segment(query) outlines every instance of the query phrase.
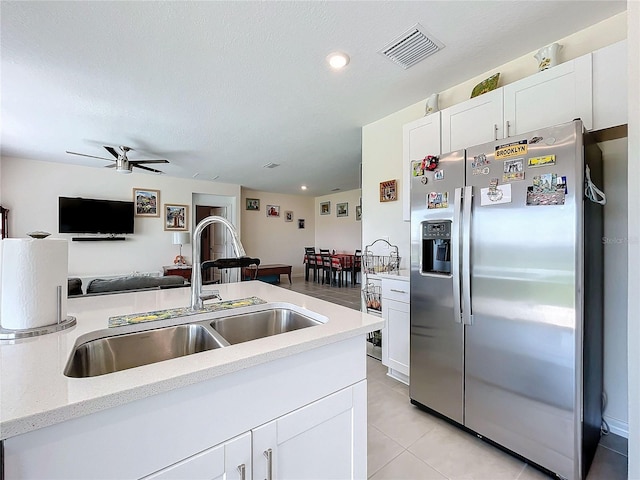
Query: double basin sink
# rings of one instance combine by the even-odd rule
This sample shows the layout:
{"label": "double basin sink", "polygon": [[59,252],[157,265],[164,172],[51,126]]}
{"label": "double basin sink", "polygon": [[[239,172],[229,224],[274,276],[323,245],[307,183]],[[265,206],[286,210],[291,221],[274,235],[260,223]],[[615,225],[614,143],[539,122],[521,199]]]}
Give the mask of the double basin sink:
{"label": "double basin sink", "polygon": [[92,377],[215,349],[326,323],[326,318],[293,306],[271,306],[263,305],[255,311],[221,316],[212,315],[204,320],[126,333],[119,332],[109,333],[97,338],[87,339],[88,334],[78,338],[64,371],[65,376],[77,378]]}

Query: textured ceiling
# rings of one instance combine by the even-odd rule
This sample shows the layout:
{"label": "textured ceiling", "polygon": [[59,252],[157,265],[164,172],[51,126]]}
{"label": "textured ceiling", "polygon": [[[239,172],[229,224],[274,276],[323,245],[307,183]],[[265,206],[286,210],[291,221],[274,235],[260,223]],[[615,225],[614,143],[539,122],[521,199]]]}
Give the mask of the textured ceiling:
{"label": "textured ceiling", "polygon": [[[361,156],[361,127],[427,97],[624,10],[625,1],[540,1],[284,2],[227,1],[205,2],[56,2],[1,2],[1,74],[2,156],[104,167],[109,162],[65,154],[67,150],[108,157],[100,145],[127,145],[137,150],[129,158],[166,158],[172,163],[158,167],[169,175],[237,183],[253,189],[286,193],[301,193],[300,184],[309,185],[308,195],[323,195],[335,189],[348,190],[358,187]],[[405,71],[376,52],[418,22],[446,46],[443,50]],[[330,71],[324,62],[327,54],[338,49],[349,53],[352,62],[341,72]],[[261,168],[270,161],[282,165],[273,169]]]}

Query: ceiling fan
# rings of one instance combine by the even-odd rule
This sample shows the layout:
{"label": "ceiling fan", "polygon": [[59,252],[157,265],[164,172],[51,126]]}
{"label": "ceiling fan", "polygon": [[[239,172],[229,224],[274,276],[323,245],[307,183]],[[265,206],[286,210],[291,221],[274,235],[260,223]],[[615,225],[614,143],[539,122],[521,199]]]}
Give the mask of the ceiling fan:
{"label": "ceiling fan", "polygon": [[79,153],[68,151],[65,152],[69,154],[101,159],[114,162],[114,164],[105,166],[108,168],[114,168],[115,166],[117,172],[127,174],[132,172],[133,167],[139,168],[145,170],[155,173],[165,173],[163,172],[143,165],[148,164],[169,163],[169,161],[164,159],[152,160],[129,160],[127,157],[127,152],[136,150],[126,146],[119,146],[120,151],[116,150],[116,148],[109,146],[103,146],[115,159],[101,157]]}

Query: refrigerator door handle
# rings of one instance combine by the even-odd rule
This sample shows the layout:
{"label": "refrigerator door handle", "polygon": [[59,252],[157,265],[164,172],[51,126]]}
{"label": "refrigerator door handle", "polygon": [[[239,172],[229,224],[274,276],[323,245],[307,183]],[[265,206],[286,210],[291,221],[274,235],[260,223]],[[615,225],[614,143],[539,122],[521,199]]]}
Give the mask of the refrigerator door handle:
{"label": "refrigerator door handle", "polygon": [[470,239],[471,217],[473,191],[471,186],[465,186],[464,191],[463,202],[464,210],[462,218],[462,307],[462,323],[468,325],[472,325],[473,317],[471,307],[470,267]]}
{"label": "refrigerator door handle", "polygon": [[454,206],[453,219],[451,233],[451,267],[453,286],[453,305],[454,321],[457,323],[462,323],[462,317],[460,289],[460,226],[462,203],[462,188],[460,187],[455,189],[454,194]]}

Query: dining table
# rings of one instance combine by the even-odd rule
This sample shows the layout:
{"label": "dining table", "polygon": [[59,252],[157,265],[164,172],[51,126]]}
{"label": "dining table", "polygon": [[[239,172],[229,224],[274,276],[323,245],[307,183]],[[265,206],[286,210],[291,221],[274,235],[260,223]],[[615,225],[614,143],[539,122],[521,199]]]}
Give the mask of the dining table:
{"label": "dining table", "polygon": [[[338,284],[342,286],[342,275],[343,273],[351,270],[354,260],[355,255],[347,253],[334,253],[330,254],[331,262],[331,270],[338,273],[340,281]],[[309,265],[307,255],[305,253],[303,261],[305,265],[305,280],[308,281],[309,273]],[[322,265],[322,256],[320,253],[316,253],[316,265]]]}

